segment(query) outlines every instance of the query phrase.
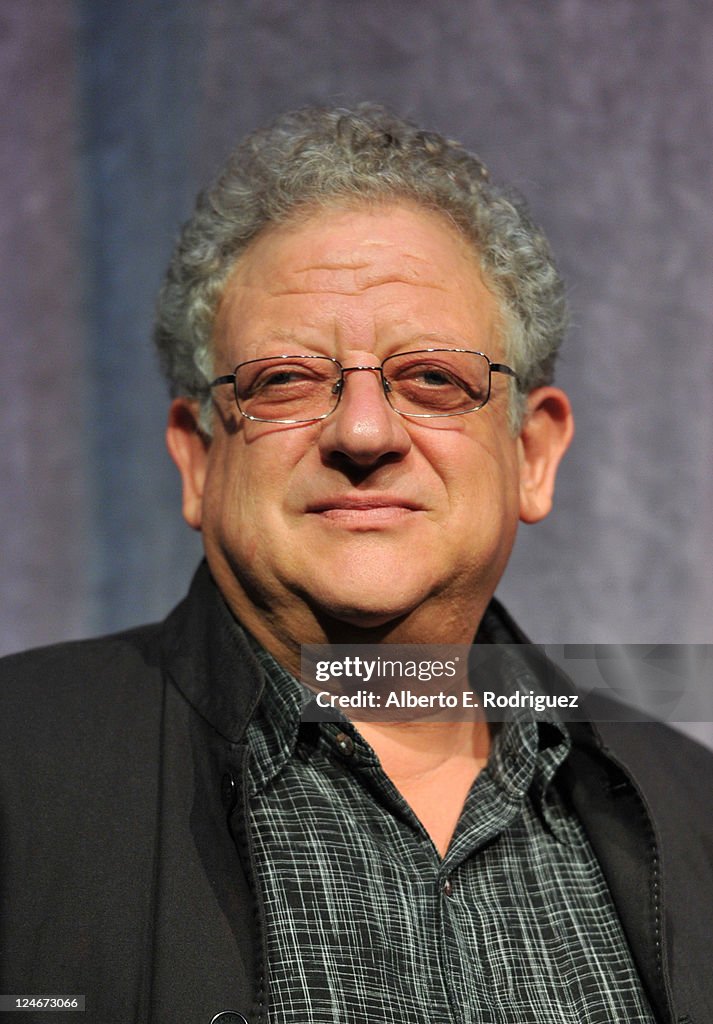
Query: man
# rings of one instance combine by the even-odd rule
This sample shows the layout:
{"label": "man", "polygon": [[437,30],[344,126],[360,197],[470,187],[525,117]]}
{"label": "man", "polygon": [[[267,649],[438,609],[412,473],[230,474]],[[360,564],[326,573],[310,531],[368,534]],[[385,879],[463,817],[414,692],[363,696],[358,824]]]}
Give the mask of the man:
{"label": "man", "polygon": [[[206,558],[184,603],[160,626],[7,659],[3,670],[3,992],[85,993],[91,1020],[204,1022],[468,1021],[704,1022],[713,1011],[707,947],[711,900],[710,756],[658,726],[611,726],[606,741],[589,725],[519,718],[496,727],[484,721],[375,721],[357,713],[320,724],[304,720],[299,651],[307,643],[522,644],[524,637],[492,597],[510,555],[518,521],[537,522],[550,511],[557,466],[573,434],[568,398],[551,384],[554,356],[566,322],[561,285],[544,240],[519,201],[491,184],[484,166],[462,148],[371,106],[352,111],[308,110],[285,116],[241,145],[184,230],[161,293],[156,338],[173,395],[166,440],[183,480],[183,516],[203,536]],[[523,652],[505,686],[542,688],[541,672]]]}

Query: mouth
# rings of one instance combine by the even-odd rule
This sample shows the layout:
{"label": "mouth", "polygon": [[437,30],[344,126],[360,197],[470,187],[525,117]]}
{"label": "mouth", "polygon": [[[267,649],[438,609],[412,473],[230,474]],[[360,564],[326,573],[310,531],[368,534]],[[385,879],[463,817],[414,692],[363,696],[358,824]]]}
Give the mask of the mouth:
{"label": "mouth", "polygon": [[341,496],[318,501],[307,507],[307,513],[317,515],[324,521],[356,526],[383,525],[400,522],[414,513],[423,511],[423,507],[409,500],[393,496],[371,495],[360,495],[356,496]]}

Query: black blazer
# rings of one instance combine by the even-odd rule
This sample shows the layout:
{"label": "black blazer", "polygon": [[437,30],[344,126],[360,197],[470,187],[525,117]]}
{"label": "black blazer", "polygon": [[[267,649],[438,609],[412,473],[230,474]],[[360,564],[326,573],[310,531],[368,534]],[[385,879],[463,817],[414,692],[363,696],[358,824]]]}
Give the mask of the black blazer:
{"label": "black blazer", "polygon": [[[0,663],[0,993],[85,995],[87,1024],[209,1024],[219,1011],[234,1010],[253,1024],[264,1022],[265,1007],[262,908],[254,893],[251,849],[244,811],[244,731],[261,695],[262,673],[247,645],[236,634],[231,617],[203,564],[186,599],[164,623],[97,640],[64,644],[3,659]],[[562,769],[561,783],[580,816],[602,866],[658,1022],[708,1024],[713,1020],[713,807],[713,755],[691,741],[659,725],[623,723],[596,730],[585,724],[570,725],[575,748]],[[511,640],[525,640],[497,603],[493,610]],[[24,1014],[23,1020],[56,1021],[54,1014]],[[236,1015],[216,1024],[240,1024]]]}

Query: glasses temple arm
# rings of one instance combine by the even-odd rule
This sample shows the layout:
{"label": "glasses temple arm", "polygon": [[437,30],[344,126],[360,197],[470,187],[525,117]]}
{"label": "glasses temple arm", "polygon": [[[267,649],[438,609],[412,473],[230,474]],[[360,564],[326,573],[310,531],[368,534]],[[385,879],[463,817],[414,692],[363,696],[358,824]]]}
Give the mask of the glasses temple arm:
{"label": "glasses temple arm", "polygon": [[213,381],[209,383],[208,387],[212,389],[213,387],[224,384],[234,384],[236,377],[235,373],[231,373],[217,377]]}
{"label": "glasses temple arm", "polygon": [[490,368],[491,372],[498,372],[503,373],[513,378],[517,382],[519,383],[516,372],[512,368],[505,364],[492,362],[494,363],[490,363]]}

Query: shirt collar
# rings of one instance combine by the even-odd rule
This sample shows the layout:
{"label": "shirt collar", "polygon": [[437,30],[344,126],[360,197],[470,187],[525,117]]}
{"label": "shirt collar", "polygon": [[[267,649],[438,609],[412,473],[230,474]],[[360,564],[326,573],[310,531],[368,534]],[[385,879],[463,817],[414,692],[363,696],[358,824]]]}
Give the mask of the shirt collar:
{"label": "shirt collar", "polygon": [[294,754],[300,732],[302,711],[311,698],[310,692],[295,678],[277,662],[275,658],[247,633],[248,641],[264,673],[266,684],[256,714],[247,731],[247,740],[252,752],[252,775],[255,787],[262,788],[279,773],[285,763]]}
{"label": "shirt collar", "polygon": [[[554,834],[563,841],[570,841],[558,799],[551,799],[550,783],[570,752],[571,740],[568,731],[551,708],[547,712],[536,720],[526,711],[516,713],[512,720],[502,723],[495,733],[488,765],[489,772],[494,782],[513,803],[520,803],[528,792],[536,807]],[[261,701],[247,737],[253,754],[252,765],[253,784],[261,789],[278,774],[295,751],[300,735],[320,726],[301,722],[302,711],[312,697],[311,692],[281,666],[253,637],[245,634],[258,663],[263,670],[266,682]],[[518,658],[514,648],[505,662],[508,678],[501,680],[502,688],[511,692],[518,688],[524,692],[540,689],[537,679],[526,662]],[[340,728],[325,729],[333,739],[341,729],[353,735],[355,731],[349,720],[340,715]],[[478,635],[485,640],[482,630]]]}
{"label": "shirt collar", "polygon": [[[301,723],[301,710],[310,696],[308,691],[276,662],[235,620],[212,578],[206,562],[201,563],[185,601],[172,612],[163,627],[163,657],[167,673],[184,696],[215,729],[232,743],[240,742],[254,717],[259,715],[263,744],[257,762],[261,777],[268,779],[277,773],[296,748],[300,734],[305,735],[316,726]],[[570,751],[570,734],[553,713],[536,724],[537,740],[520,730],[509,739],[508,723],[503,724],[503,754],[498,752],[499,743],[494,744],[493,764],[505,768],[509,750],[538,750],[529,778],[530,791],[545,811],[551,781]],[[476,637],[476,644],[509,644],[509,678],[506,685],[536,690],[539,660],[549,664],[526,639],[501,605],[493,598],[486,611]],[[510,787],[519,791],[528,779],[524,768],[516,766],[507,772]],[[587,734],[579,742],[592,742],[583,722],[574,724]],[[351,729],[345,717],[342,723],[346,732]],[[527,722],[518,717],[510,724]],[[522,645],[522,654],[518,655],[517,644]],[[255,736],[246,740],[252,745]]]}

